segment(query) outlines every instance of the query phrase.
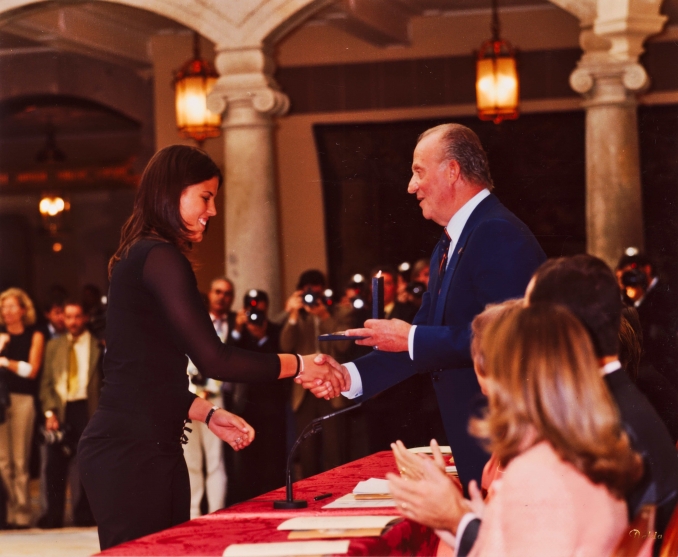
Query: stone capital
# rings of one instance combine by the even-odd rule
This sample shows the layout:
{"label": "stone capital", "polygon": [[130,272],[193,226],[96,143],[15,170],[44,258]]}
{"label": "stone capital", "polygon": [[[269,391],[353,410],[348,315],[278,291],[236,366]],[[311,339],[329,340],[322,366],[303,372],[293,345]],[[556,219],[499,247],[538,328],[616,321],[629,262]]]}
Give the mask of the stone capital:
{"label": "stone capital", "polygon": [[[215,63],[220,76],[207,100],[208,108],[214,112],[224,113],[229,107],[249,108],[264,116],[273,116],[285,114],[289,108],[289,99],[281,90],[273,78],[273,74],[275,67],[271,56],[264,47],[232,48],[221,48],[217,45]],[[228,122],[228,112],[224,116],[224,124]]]}
{"label": "stone capital", "polygon": [[628,63],[591,61],[580,63],[570,76],[570,84],[573,89],[585,97],[587,106],[611,104],[623,104],[635,102],[634,94],[643,91],[649,84],[649,78],[641,63]]}

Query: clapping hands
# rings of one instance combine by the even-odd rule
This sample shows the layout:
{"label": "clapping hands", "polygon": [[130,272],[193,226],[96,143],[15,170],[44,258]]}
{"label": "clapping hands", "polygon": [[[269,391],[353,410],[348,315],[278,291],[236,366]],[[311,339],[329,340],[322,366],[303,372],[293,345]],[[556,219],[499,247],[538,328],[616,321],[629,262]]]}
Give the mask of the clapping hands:
{"label": "clapping hands", "polygon": [[[407,450],[402,441],[398,440],[390,445],[393,452],[401,477],[416,480],[421,480],[424,476],[424,460],[432,460],[424,454],[416,454]],[[438,444],[436,440],[432,440],[430,445],[433,457],[433,462],[437,468],[444,472],[446,465]]]}
{"label": "clapping hands", "polygon": [[462,517],[469,512],[481,513],[484,506],[479,488],[474,480],[469,484],[470,501],[465,499],[459,487],[450,480],[445,473],[445,464],[437,443],[432,440],[431,447],[434,458],[410,453],[400,441],[392,445],[401,476],[389,473],[385,476],[389,481],[389,487],[396,505],[404,516],[432,528],[448,530],[455,534]]}
{"label": "clapping hands", "polygon": [[316,355],[303,356],[303,370],[295,377],[294,381],[310,391],[318,398],[323,398],[327,400],[340,396],[342,391],[346,391],[350,389],[350,376],[347,370],[332,358],[324,354]]}

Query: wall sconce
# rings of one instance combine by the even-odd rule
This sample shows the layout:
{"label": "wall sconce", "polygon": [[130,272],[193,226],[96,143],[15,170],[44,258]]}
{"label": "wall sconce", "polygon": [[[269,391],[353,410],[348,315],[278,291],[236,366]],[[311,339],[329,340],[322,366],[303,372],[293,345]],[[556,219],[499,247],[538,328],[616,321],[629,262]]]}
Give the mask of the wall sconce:
{"label": "wall sconce", "polygon": [[514,50],[508,41],[500,39],[500,32],[497,5],[497,0],[492,0],[492,38],[482,44],[478,53],[476,68],[477,72],[476,83],[477,107],[478,117],[482,120],[490,120],[497,124],[506,119],[516,119],[518,115],[519,93],[519,81]]}
{"label": "wall sconce", "polygon": [[207,60],[201,59],[200,48],[200,36],[194,32],[193,58],[184,64],[174,75],[176,118],[178,130],[182,137],[194,139],[200,146],[208,138],[218,137],[221,132],[221,114],[211,112],[207,108],[207,96],[213,87],[219,76],[214,67]]}
{"label": "wall sconce", "polygon": [[56,235],[63,222],[64,213],[70,209],[70,203],[62,197],[56,195],[44,194],[39,203],[39,210],[42,217],[44,227],[52,235]]}

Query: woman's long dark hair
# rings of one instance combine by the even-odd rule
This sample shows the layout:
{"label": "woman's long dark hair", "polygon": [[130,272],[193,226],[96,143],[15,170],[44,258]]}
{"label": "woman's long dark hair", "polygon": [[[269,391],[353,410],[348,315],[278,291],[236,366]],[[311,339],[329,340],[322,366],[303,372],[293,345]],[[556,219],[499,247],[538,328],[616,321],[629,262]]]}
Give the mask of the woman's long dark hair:
{"label": "woman's long dark hair", "polygon": [[175,245],[184,253],[191,249],[188,231],[180,213],[180,198],[183,191],[189,186],[217,177],[219,182],[218,187],[222,185],[223,177],[219,168],[205,152],[197,148],[183,145],[173,145],[158,151],[149,162],[142,175],[139,189],[136,195],[132,214],[121,229],[121,240],[117,250],[109,262],[108,271],[110,276],[116,263],[126,256],[131,248],[138,240],[148,237],[162,239]]}

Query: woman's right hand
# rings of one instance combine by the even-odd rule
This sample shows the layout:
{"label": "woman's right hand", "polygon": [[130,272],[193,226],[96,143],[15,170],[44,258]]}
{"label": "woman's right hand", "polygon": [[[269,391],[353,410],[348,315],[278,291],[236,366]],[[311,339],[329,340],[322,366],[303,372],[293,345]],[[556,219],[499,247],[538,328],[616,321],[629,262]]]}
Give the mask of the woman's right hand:
{"label": "woman's right hand", "polygon": [[209,422],[208,428],[219,438],[227,443],[236,451],[238,451],[248,446],[255,439],[255,431],[247,422],[238,416],[223,409],[215,411]]}

